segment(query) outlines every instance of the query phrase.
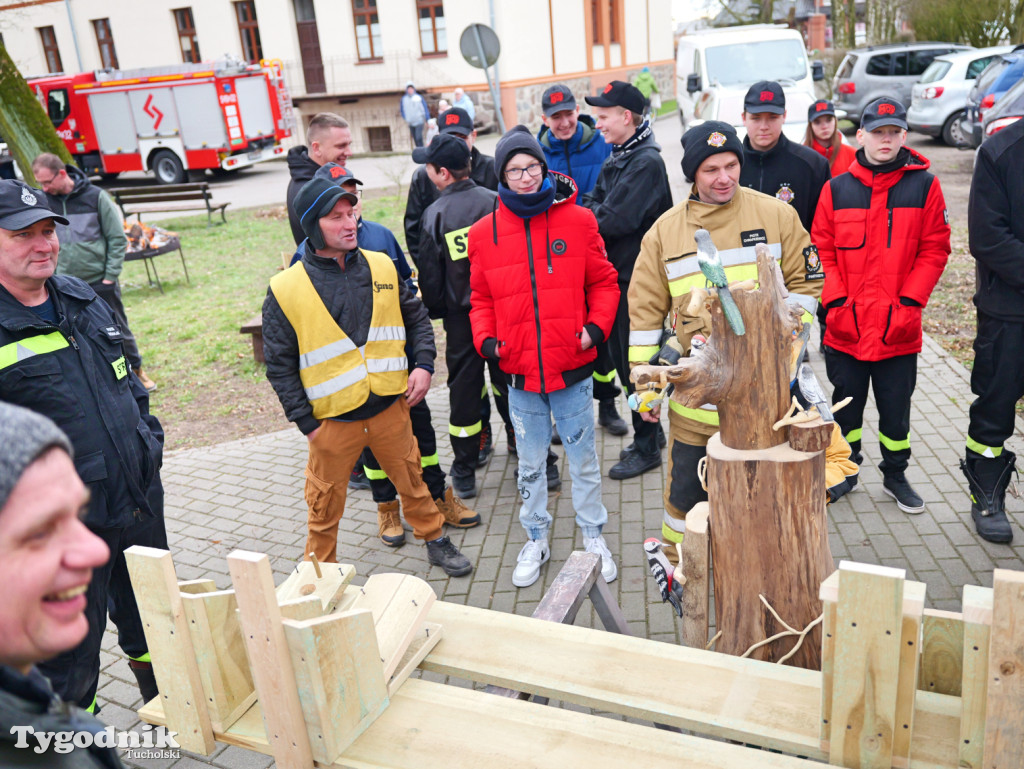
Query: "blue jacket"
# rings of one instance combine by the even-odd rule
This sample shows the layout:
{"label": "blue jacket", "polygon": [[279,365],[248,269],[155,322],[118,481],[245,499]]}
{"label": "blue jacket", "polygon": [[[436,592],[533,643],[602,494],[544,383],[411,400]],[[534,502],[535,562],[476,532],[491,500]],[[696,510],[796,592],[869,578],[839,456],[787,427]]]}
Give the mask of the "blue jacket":
{"label": "blue jacket", "polygon": [[[405,257],[403,250],[392,232],[384,226],[378,223],[360,219],[358,226],[358,246],[362,249],[384,253],[388,255],[394,263],[399,276],[414,293],[417,287],[411,277],[411,269]],[[292,265],[301,260],[305,249],[305,239],[298,247],[289,264]]]}
{"label": "blue jacket", "polygon": [[583,195],[591,191],[595,184],[604,161],[612,153],[612,145],[605,142],[600,133],[595,129],[593,120],[590,116],[580,114],[575,135],[567,141],[560,140],[551,133],[547,126],[543,126],[538,135],[538,140],[545,154],[549,169],[569,175],[576,183],[578,188],[577,204],[581,204]]}

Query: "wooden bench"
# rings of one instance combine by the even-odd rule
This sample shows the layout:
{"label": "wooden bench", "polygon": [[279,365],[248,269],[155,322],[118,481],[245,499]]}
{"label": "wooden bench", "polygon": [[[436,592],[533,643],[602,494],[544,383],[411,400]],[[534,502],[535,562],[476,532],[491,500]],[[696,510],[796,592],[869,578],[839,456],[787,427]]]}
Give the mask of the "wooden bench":
{"label": "wooden bench", "polygon": [[258,313],[241,326],[240,331],[241,334],[252,334],[253,359],[258,363],[265,363],[262,328],[262,313]]}
{"label": "wooden bench", "polygon": [[132,214],[140,218],[143,213],[206,210],[208,215],[208,226],[214,224],[212,217],[213,213],[219,211],[222,217],[222,222],[216,224],[226,223],[225,209],[231,203],[217,203],[213,201],[208,182],[116,188],[108,190],[121,210],[123,217],[127,220]]}

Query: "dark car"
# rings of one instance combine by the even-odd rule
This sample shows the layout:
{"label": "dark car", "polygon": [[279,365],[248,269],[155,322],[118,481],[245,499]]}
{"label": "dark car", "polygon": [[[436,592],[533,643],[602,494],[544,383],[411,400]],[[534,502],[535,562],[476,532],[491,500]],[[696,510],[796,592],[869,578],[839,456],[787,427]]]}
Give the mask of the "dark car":
{"label": "dark car", "polygon": [[1014,85],[990,108],[985,112],[983,120],[981,142],[986,141],[1001,130],[1009,126],[1024,117],[1024,77]]}
{"label": "dark car", "polygon": [[1018,46],[1013,52],[996,57],[978,77],[973,87],[968,94],[963,125],[965,135],[971,147],[979,146],[983,137],[983,121],[985,112],[993,106],[1003,94],[1024,77],[1024,46]]}

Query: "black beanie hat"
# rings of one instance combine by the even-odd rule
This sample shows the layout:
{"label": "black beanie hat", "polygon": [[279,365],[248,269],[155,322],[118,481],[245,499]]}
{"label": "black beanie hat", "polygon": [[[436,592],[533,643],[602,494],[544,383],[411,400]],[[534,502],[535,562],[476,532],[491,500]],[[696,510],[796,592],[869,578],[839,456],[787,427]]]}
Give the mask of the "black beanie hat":
{"label": "black beanie hat", "polygon": [[705,160],[713,155],[724,152],[735,153],[741,165],[744,159],[743,145],[733,126],[721,121],[709,121],[692,127],[680,138],[683,149],[682,170],[687,180],[692,182],[699,167]]}
{"label": "black beanie hat", "polygon": [[544,176],[548,173],[546,158],[542,149],[537,140],[525,125],[520,124],[507,131],[498,142],[495,149],[495,169],[500,183],[504,184],[504,172],[507,162],[515,155],[519,153],[528,154],[538,159],[542,166]]}

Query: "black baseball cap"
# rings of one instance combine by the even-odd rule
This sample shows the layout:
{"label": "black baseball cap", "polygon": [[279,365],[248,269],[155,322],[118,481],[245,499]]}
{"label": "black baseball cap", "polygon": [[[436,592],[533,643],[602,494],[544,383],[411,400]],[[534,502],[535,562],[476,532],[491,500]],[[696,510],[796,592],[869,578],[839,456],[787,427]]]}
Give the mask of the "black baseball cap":
{"label": "black baseball cap", "polygon": [[313,238],[315,234],[319,234],[319,220],[330,212],[341,198],[346,198],[354,207],[359,201],[358,195],[348,191],[323,176],[315,176],[301,188],[295,200],[295,210],[299,215],[301,228],[307,237]]}
{"label": "black baseball cap", "polygon": [[861,128],[867,131],[871,131],[884,126],[895,126],[907,131],[908,125],[906,119],[907,115],[905,107],[899,101],[886,97],[882,97],[870,103],[862,113]]}
{"label": "black baseball cap", "polygon": [[786,100],[784,92],[780,84],[774,81],[759,81],[750,87],[744,99],[744,111],[748,113],[762,113],[783,114],[786,110]]}
{"label": "black baseball cap", "polygon": [[556,84],[544,91],[542,99],[542,108],[545,116],[549,117],[558,112],[576,109],[577,105],[575,98],[571,90],[567,86],[560,84]]}
{"label": "black baseball cap", "polygon": [[637,114],[643,114],[647,102],[642,93],[634,86],[624,81],[614,80],[605,86],[599,95],[585,97],[586,103],[592,106],[603,107],[621,107]]}
{"label": "black baseball cap", "polygon": [[0,180],[0,228],[8,230],[19,230],[24,229],[44,219],[52,219],[61,225],[69,225],[68,219],[50,210],[46,194],[19,180]]}
{"label": "black baseball cap", "polygon": [[426,163],[451,170],[460,170],[465,168],[470,164],[471,152],[466,142],[451,134],[439,134],[427,146],[414,149],[412,155],[414,161],[418,163]]}
{"label": "black baseball cap", "polygon": [[363,184],[350,170],[345,167],[333,162],[328,162],[320,167],[315,173],[313,178],[323,178],[339,186],[349,182],[359,185]]}
{"label": "black baseball cap", "polygon": [[438,122],[439,134],[457,134],[463,136],[467,136],[471,134],[474,129],[472,120],[467,112],[461,108],[453,107],[439,115]]}
{"label": "black baseball cap", "polygon": [[835,110],[833,102],[826,100],[817,100],[810,105],[808,109],[808,123],[819,117],[824,116],[835,116]]}

